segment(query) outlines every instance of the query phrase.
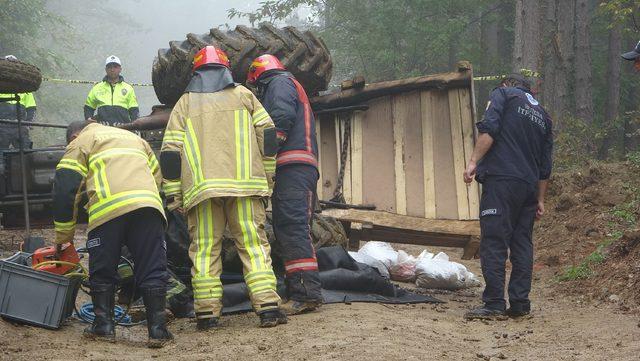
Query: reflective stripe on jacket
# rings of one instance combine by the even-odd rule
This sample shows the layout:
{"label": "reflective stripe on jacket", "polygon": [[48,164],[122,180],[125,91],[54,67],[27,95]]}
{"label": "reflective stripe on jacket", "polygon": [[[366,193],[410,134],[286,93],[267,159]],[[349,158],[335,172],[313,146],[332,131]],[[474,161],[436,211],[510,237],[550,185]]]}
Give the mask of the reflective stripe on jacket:
{"label": "reflective stripe on jacket", "polygon": [[78,204],[84,187],[87,191],[88,203],[86,207],[89,217],[88,231],[110,220],[139,208],[151,207],[156,209],[165,217],[159,191],[162,178],[156,157],[147,142],[135,134],[124,130],[95,123],[87,126],[66,148],[66,152],[56,168],[54,188],[54,221],[56,233],[56,243],[63,243],[72,241],[74,235]]}
{"label": "reflective stripe on jacket", "polygon": [[271,74],[267,74],[261,82],[263,88],[261,100],[265,108],[274,121],[280,146],[277,156],[277,167],[294,163],[311,165],[317,168],[317,158],[318,150],[315,131],[315,119],[307,95],[300,83],[289,72],[275,72]]}
{"label": "reflective stripe on jacket", "polygon": [[85,119],[93,116],[97,110],[95,118],[98,122],[108,125],[114,125],[122,123],[128,123],[138,118],[139,112],[139,108],[133,87],[127,83],[120,76],[120,81],[115,84],[111,84],[106,78],[101,82],[95,85],[88,94],[85,104]]}
{"label": "reflective stripe on jacket", "polygon": [[[269,196],[271,192],[272,177],[275,171],[275,157],[265,155],[265,130],[274,128],[273,122],[260,103],[250,91],[242,86],[236,86],[212,93],[184,93],[173,109],[164,135],[161,158],[170,153],[176,154],[179,170],[179,177],[175,179],[164,179],[163,188],[167,195],[179,198],[187,211],[204,200],[217,197]],[[163,169],[166,178],[169,173]]]}

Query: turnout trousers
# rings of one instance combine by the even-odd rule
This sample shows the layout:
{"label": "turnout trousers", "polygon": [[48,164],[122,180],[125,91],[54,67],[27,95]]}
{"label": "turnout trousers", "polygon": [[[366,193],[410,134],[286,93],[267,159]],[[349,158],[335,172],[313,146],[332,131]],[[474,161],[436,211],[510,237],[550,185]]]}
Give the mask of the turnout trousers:
{"label": "turnout trousers", "polygon": [[488,309],[506,310],[506,303],[504,298],[505,278],[505,265],[508,257],[512,266],[508,289],[510,307],[516,311],[530,311],[529,293],[531,288],[533,260],[533,250],[532,235],[537,206],[537,185],[533,185],[514,178],[506,178],[488,177],[483,183],[482,194],[480,204],[480,215],[481,237],[480,254],[481,266],[486,285],[483,295],[483,301]]}
{"label": "turnout trousers", "polygon": [[168,279],[166,249],[164,238],[164,221],[161,215],[156,209],[146,207],[135,210],[113,219],[95,228],[88,233],[86,246],[89,253],[89,266],[90,282],[92,286],[99,284],[106,285],[111,284],[115,285],[119,282],[118,267],[122,246],[126,245],[133,257],[135,286],[140,289],[149,288],[165,287]]}
{"label": "turnout trousers", "polygon": [[272,267],[269,243],[264,229],[265,219],[264,205],[259,197],[221,197],[208,199],[198,204],[188,211],[187,220],[191,242],[189,254],[193,263],[192,278],[195,311],[198,318],[220,317],[222,306],[222,298],[223,288],[220,278],[222,271],[222,238],[226,225],[236,241],[235,245],[243,265],[244,277],[254,309],[258,313],[279,308],[280,298],[276,292],[276,280]]}
{"label": "turnout trousers", "polygon": [[288,298],[297,301],[322,301],[320,278],[318,272],[318,266],[311,235],[311,225],[316,195],[316,189],[318,178],[318,170],[313,166],[301,164],[290,164],[276,168],[276,175],[275,186],[272,198],[273,228],[279,253],[283,258],[285,269],[285,281]]}

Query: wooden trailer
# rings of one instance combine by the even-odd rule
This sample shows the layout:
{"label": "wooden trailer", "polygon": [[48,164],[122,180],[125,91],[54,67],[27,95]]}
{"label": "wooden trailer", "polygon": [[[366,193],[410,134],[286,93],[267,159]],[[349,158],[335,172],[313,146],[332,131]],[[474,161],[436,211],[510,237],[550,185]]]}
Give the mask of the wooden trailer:
{"label": "wooden trailer", "polygon": [[[349,224],[350,248],[357,248],[360,240],[371,240],[464,248],[464,258],[474,257],[479,245],[479,189],[477,183],[464,184],[463,172],[473,149],[475,110],[471,64],[461,61],[453,72],[363,85],[312,98],[311,102],[316,116],[316,130],[319,148],[320,178],[318,185],[318,197],[323,200],[331,199],[340,179],[342,160],[345,160],[341,188],[346,203],[375,205],[376,211],[331,209],[323,211]],[[355,79],[346,86],[358,86]]]}

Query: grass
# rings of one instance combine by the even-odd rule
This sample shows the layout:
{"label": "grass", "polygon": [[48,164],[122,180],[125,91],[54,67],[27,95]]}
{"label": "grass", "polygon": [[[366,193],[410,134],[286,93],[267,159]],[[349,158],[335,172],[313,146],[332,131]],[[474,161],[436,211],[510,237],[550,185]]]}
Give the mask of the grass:
{"label": "grass", "polygon": [[585,279],[589,277],[593,274],[593,266],[601,263],[605,260],[604,249],[622,237],[623,233],[622,231],[616,230],[611,233],[607,239],[598,245],[596,250],[587,256],[580,264],[571,266],[572,267],[567,268],[563,274],[557,277],[557,281],[570,281],[580,279]]}

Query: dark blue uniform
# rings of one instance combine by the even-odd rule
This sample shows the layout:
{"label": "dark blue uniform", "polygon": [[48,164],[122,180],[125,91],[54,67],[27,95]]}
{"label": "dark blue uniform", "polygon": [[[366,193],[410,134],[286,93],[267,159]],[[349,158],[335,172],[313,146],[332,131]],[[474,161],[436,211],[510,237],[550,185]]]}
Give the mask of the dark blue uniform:
{"label": "dark blue uniform", "polygon": [[295,301],[322,301],[320,281],[317,262],[311,239],[311,224],[316,195],[316,187],[319,175],[317,168],[317,147],[314,118],[307,96],[303,88],[289,72],[276,71],[262,75],[258,82],[260,100],[275,124],[279,145],[276,161],[275,187],[272,198],[273,212],[273,227],[276,239],[276,246],[283,258],[285,263],[287,294],[288,298]]}
{"label": "dark blue uniform", "polygon": [[501,87],[494,90],[491,94],[490,103],[481,122],[476,123],[479,133],[488,133],[494,140],[493,145],[478,164],[475,180],[483,184],[480,206],[480,223],[482,236],[480,250],[482,270],[486,285],[483,295],[483,300],[487,308],[504,311],[506,307],[504,297],[505,275],[505,264],[508,255],[512,265],[512,270],[508,288],[510,307],[515,311],[530,311],[529,293],[531,286],[533,259],[532,231],[537,208],[538,181],[549,179],[552,165],[552,121],[546,112],[534,97],[526,89],[518,87]]}

